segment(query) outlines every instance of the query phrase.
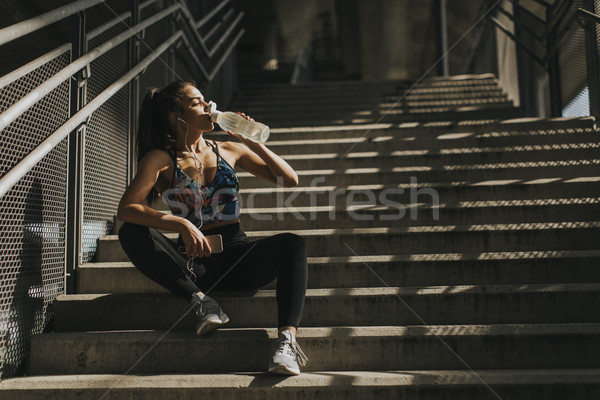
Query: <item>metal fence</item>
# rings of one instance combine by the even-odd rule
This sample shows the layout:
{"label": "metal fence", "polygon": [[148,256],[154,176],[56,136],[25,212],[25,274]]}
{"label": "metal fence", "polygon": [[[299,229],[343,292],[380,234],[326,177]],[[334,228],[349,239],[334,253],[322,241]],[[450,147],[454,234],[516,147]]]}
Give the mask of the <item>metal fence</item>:
{"label": "metal fence", "polygon": [[[0,353],[2,376],[10,376],[16,372],[26,351],[29,336],[42,330],[51,316],[49,306],[54,298],[64,291],[66,199],[67,195],[68,141],[64,139],[0,199]],[[69,118],[69,81],[62,84],[5,129],[0,136],[0,147],[2,156],[0,160],[0,172],[2,176]],[[4,77],[0,91],[0,109],[4,110],[70,63],[70,47],[63,47],[55,52],[35,61],[27,73],[12,82],[19,74]]]}
{"label": "metal fence", "polygon": [[[486,6],[495,5],[480,29],[462,73],[491,72],[489,67],[491,62],[503,88],[525,116],[548,117],[565,117],[600,116],[598,71],[600,44],[598,40],[600,33],[599,22],[600,0],[559,0],[552,2],[537,0],[504,0],[497,4],[491,0]],[[491,47],[496,51],[490,52]]]}
{"label": "metal fence", "polygon": [[[134,138],[136,119],[145,91],[152,86],[163,86],[175,78],[193,80],[223,103],[232,98],[235,87],[234,46],[244,32],[238,25],[242,14],[235,10],[231,1],[213,0],[192,1],[168,0],[130,1],[123,13],[123,2],[118,0],[79,0],[62,7],[60,19],[47,14],[0,30],[0,45],[21,40],[26,46],[32,32],[65,21],[75,29],[69,42],[0,78],[0,234],[0,377],[5,378],[21,372],[27,353],[29,336],[51,328],[53,300],[60,294],[76,291],[76,275],[79,265],[95,260],[97,238],[112,232],[118,201],[135,169]],[[110,16],[90,30],[86,25],[86,14]]]}

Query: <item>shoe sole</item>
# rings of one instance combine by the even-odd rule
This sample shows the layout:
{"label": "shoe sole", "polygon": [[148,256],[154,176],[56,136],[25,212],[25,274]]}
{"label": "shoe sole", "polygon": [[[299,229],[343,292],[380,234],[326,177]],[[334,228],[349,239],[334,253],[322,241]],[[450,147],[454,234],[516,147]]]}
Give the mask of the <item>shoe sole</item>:
{"label": "shoe sole", "polygon": [[223,325],[229,322],[229,318],[222,310],[220,313],[220,319]]}
{"label": "shoe sole", "polygon": [[283,364],[280,364],[269,368],[268,372],[273,374],[284,375],[298,375],[300,374],[300,370],[292,369],[287,366]]}
{"label": "shoe sole", "polygon": [[[228,316],[221,311],[221,317],[218,321],[216,320],[212,320],[208,319],[204,320],[202,324],[196,329],[196,334],[199,336],[203,335],[216,329],[229,322]],[[217,316],[213,314],[215,317]]]}

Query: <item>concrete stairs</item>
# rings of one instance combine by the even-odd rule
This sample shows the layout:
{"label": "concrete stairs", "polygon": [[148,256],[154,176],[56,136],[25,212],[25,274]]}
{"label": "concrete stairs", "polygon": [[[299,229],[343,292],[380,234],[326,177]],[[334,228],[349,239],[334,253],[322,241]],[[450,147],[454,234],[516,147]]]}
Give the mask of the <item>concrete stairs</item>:
{"label": "concrete stairs", "polygon": [[490,74],[431,79],[417,84],[409,81],[353,82],[342,82],[294,85],[291,89],[289,85],[247,86],[241,90],[231,109],[242,110],[256,119],[267,121],[271,127],[278,127],[368,123],[378,121],[385,115],[385,122],[447,120],[448,118],[466,120],[466,119],[503,118],[517,117],[519,113],[498,86],[496,78]]}
{"label": "concrete stairs", "polygon": [[[309,260],[309,285],[299,342],[310,360],[301,376],[287,378],[264,374],[275,335],[275,293],[272,286],[255,292],[213,293],[231,318],[228,327],[200,339],[192,331],[194,320],[187,305],[141,275],[126,259],[114,235],[99,239],[97,262],[81,266],[78,272],[78,294],[60,296],[55,303],[54,332],[33,337],[27,377],[0,381],[0,399],[83,398],[126,399],[174,399],[198,397],[221,399],[409,399],[596,399],[600,394],[600,316],[596,306],[600,301],[600,197],[599,134],[591,118],[546,120],[512,118],[518,112],[510,108],[502,119],[485,107],[475,114],[459,108],[437,112],[446,97],[458,101],[482,98],[504,100],[491,75],[424,82],[411,96],[433,95],[440,103],[423,112],[413,110],[413,121],[396,116],[375,123],[342,125],[337,99],[358,96],[380,105],[385,99],[380,93],[398,94],[407,83],[336,84],[246,89],[237,108],[269,123],[281,114],[281,127],[274,128],[268,146],[289,161],[300,175],[299,188],[276,188],[240,172],[243,224],[251,239],[289,230],[306,237]],[[317,97],[329,106],[313,112],[313,126],[289,109],[293,101],[308,111]],[[262,101],[263,119],[243,106],[242,100],[253,98]]]}

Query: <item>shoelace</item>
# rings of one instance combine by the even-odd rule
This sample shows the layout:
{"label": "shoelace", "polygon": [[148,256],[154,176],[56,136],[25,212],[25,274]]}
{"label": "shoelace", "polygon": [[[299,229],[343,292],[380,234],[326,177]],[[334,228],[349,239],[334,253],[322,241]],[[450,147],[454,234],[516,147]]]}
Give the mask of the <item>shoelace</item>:
{"label": "shoelace", "polygon": [[213,313],[219,316],[220,315],[220,311],[219,306],[215,303],[213,299],[205,299],[205,300],[197,302],[197,307],[196,314],[199,316],[203,316],[212,312]]}
{"label": "shoelace", "polygon": [[291,341],[286,340],[281,342],[279,347],[277,351],[279,353],[286,353],[290,356],[297,359],[298,363],[302,366],[305,366],[308,360],[308,358],[302,350],[297,341]]}
{"label": "shoelace", "polygon": [[193,281],[196,282],[196,275],[193,270],[193,262],[194,258],[189,258],[186,264],[186,267],[187,269],[190,273],[190,279],[191,277]]}

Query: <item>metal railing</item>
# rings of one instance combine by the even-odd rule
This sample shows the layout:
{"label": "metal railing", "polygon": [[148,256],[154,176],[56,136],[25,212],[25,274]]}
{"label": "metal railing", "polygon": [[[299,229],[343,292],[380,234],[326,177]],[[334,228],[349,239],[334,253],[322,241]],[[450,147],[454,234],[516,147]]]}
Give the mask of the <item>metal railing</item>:
{"label": "metal railing", "polygon": [[[597,25],[599,21],[600,0],[560,0],[552,2],[535,0],[536,4],[542,7],[542,12],[535,12],[528,7],[528,2],[516,0],[506,0],[495,5],[487,20],[488,24],[495,28],[497,41],[493,44],[511,42],[515,45],[514,69],[499,65],[499,74],[507,87],[514,82],[517,89],[506,87],[508,92],[518,91],[516,101],[526,116],[557,117],[566,115],[567,106],[576,103],[580,110],[576,112],[581,116],[588,115],[600,117],[600,105],[598,99],[600,95]],[[478,56],[475,50],[483,39],[479,37],[471,50],[466,66],[472,66],[473,62]],[[497,58],[506,57],[506,53],[497,48]],[[464,72],[474,72],[465,68]],[[588,99],[582,98],[585,93]]]}
{"label": "metal railing", "polygon": [[[233,63],[232,52],[244,32],[239,25],[243,14],[235,10],[231,1],[203,0],[207,14],[194,16],[184,0],[150,0],[143,2],[129,0],[128,11],[116,13],[113,8],[122,10],[123,3],[115,0],[80,0],[0,30],[0,45],[19,40],[26,41],[31,33],[67,20],[73,28],[71,40],[0,78],[0,149],[3,155],[0,166],[0,218],[4,221],[0,231],[0,251],[4,275],[0,279],[0,293],[6,300],[0,304],[0,373],[3,378],[18,373],[26,354],[28,337],[47,328],[52,318],[51,303],[58,294],[76,291],[76,271],[80,265],[94,259],[97,239],[111,232],[118,201],[135,170],[135,150],[134,136],[141,99],[148,86],[163,86],[176,77],[196,81],[201,89],[212,90],[211,98],[231,98],[233,93],[214,92],[214,80],[234,81],[236,76],[222,76],[235,70],[222,67]],[[113,16],[92,30],[87,31],[86,16],[101,7]],[[235,85],[225,85],[231,92]]]}

